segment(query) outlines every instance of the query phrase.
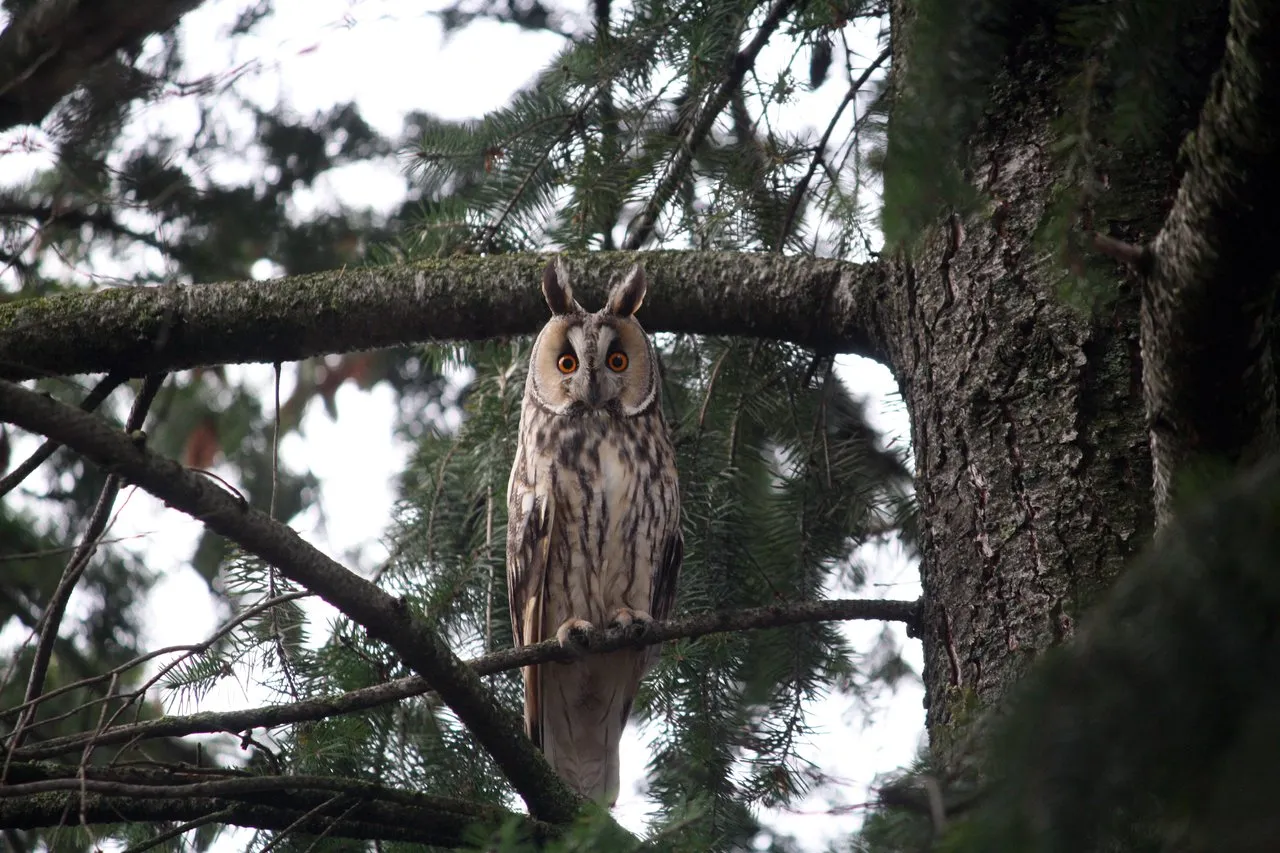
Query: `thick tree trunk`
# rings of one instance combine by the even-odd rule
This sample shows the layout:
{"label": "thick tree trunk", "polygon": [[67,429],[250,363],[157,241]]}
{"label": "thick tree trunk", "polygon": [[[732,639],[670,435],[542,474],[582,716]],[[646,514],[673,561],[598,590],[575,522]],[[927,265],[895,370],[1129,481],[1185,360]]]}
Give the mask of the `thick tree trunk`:
{"label": "thick tree trunk", "polygon": [[[954,769],[965,763],[970,724],[1002,697],[1033,658],[1071,637],[1076,620],[1150,536],[1153,525],[1151,463],[1141,384],[1138,281],[1117,266],[1114,299],[1092,314],[1069,306],[1060,292],[1061,263],[1033,239],[1065,178],[1054,154],[1052,123],[1061,115],[1059,67],[1079,68],[1041,22],[1018,38],[996,86],[987,119],[970,142],[971,177],[992,202],[972,217],[943,217],[898,259],[897,285],[884,308],[892,361],[912,422],[923,549],[922,575],[925,597],[922,629],[930,738],[935,758]],[[1142,243],[1157,233],[1177,187],[1173,156],[1115,163],[1109,194],[1121,194],[1126,221],[1094,222],[1094,227]],[[910,60],[910,45],[903,41],[904,2],[895,3],[895,56]]]}

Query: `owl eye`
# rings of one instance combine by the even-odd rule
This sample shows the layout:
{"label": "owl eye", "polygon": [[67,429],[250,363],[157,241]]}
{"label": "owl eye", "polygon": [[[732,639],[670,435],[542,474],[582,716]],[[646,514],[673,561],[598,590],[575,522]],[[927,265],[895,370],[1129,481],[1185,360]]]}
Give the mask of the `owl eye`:
{"label": "owl eye", "polygon": [[572,353],[563,353],[557,361],[557,366],[561,373],[568,375],[574,373],[578,368],[578,360]]}
{"label": "owl eye", "polygon": [[628,367],[628,357],[624,352],[616,351],[609,354],[606,360],[607,366],[615,372],[622,372]]}

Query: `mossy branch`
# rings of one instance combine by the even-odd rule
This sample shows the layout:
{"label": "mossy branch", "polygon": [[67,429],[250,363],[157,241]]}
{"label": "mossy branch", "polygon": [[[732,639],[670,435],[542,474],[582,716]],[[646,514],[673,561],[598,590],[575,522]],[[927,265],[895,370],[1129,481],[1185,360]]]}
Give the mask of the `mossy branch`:
{"label": "mossy branch", "polygon": [[[17,380],[45,376],[122,371],[134,376],[225,363],[290,361],[328,353],[370,349],[428,340],[474,340],[532,333],[546,320],[547,310],[538,285],[547,256],[525,254],[487,257],[463,257],[401,265],[339,270],[274,280],[111,289],[92,293],[69,293],[0,306],[0,377]],[[832,260],[727,252],[605,252],[569,256],[578,298],[588,307],[602,305],[609,281],[638,260],[644,263],[651,293],[639,315],[648,330],[782,339],[826,352],[848,352],[883,360],[884,334],[877,311],[888,285],[888,270],[878,264],[861,265]]]}

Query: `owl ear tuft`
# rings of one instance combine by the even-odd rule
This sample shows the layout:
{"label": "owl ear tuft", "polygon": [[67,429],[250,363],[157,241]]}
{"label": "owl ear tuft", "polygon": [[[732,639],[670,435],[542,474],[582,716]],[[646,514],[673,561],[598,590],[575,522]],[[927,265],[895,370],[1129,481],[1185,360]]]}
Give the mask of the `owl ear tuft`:
{"label": "owl ear tuft", "polygon": [[608,298],[607,309],[611,314],[621,317],[630,317],[641,307],[646,293],[647,284],[643,268],[636,263],[621,281],[614,286]]}
{"label": "owl ear tuft", "polygon": [[553,314],[558,315],[577,313],[582,312],[581,308],[574,299],[567,268],[562,258],[558,256],[549,262],[544,271],[542,286],[544,296]]}

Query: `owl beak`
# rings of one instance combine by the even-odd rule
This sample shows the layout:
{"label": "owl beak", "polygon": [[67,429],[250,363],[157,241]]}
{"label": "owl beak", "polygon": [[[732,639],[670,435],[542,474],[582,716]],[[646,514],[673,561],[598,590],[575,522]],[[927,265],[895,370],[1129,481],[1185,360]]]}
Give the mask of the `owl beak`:
{"label": "owl beak", "polygon": [[591,376],[587,384],[585,399],[586,404],[593,409],[599,408],[601,400],[601,393],[600,388],[595,376]]}

